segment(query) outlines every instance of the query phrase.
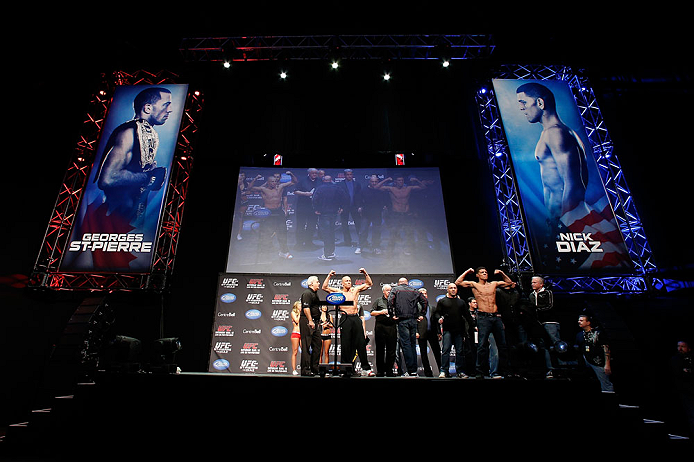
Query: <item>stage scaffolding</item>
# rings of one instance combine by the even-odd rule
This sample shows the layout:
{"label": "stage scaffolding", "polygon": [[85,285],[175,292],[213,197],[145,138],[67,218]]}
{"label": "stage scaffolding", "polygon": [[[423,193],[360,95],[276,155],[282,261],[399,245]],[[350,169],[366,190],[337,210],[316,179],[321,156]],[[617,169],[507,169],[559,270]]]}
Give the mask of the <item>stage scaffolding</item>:
{"label": "stage scaffolding", "polygon": [[77,146],[70,159],[29,282],[29,287],[70,290],[136,290],[143,289],[159,291],[166,288],[168,277],[172,274],[193,159],[193,139],[198,131],[195,121],[203,107],[203,96],[192,91],[188,96],[178,136],[171,172],[157,234],[157,239],[150,273],[95,273],[61,272],[59,267],[79,206],[96,152],[102,127],[105,120],[115,87],[121,85],[142,85],[175,84],[178,76],[168,72],[151,73],[141,70],[133,73],[117,72],[109,76],[104,75],[98,89],[91,99]]}
{"label": "stage scaffolding", "polygon": [[[593,91],[585,77],[564,66],[529,65],[505,65],[499,69],[495,78],[506,79],[562,80],[567,82],[577,103],[607,195],[614,212],[635,268],[634,274],[604,277],[598,276],[550,276],[553,289],[558,292],[627,293],[645,292],[654,287],[652,273],[657,270],[643,227],[602,117]],[[530,252],[527,231],[508,146],[493,90],[489,81],[479,88],[476,98],[477,107],[488,150],[487,157],[494,184],[505,255],[511,271],[522,273],[533,273],[533,264]]]}
{"label": "stage scaffolding", "polygon": [[214,62],[296,60],[319,60],[340,59],[363,60],[389,60],[464,59],[485,58],[490,56],[495,48],[492,36],[483,34],[462,34],[460,35],[322,35],[300,36],[231,36],[199,37],[183,38],[179,48],[184,60],[190,62]]}

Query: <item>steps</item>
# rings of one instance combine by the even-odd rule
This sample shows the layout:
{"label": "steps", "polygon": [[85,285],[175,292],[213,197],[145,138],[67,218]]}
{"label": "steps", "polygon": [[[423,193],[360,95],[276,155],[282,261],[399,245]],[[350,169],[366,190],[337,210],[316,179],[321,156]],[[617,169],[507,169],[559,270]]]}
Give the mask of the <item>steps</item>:
{"label": "steps", "polygon": [[[365,435],[387,415],[395,422],[402,419],[396,403],[389,409],[378,406],[372,396],[390,394],[394,397],[412,394],[411,405],[418,406],[417,396],[431,401],[436,394],[447,397],[449,410],[438,408],[436,423],[453,429],[455,424],[467,428],[478,443],[484,436],[480,429],[486,428],[492,440],[498,437],[507,442],[512,430],[524,444],[541,446],[556,442],[557,446],[571,452],[579,435],[587,434],[594,449],[596,438],[604,438],[605,448],[616,452],[638,454],[647,449],[662,450],[685,448],[692,443],[688,438],[668,434],[663,422],[646,418],[638,405],[622,404],[617,394],[595,392],[593,388],[566,380],[544,381],[502,381],[377,378],[313,378],[238,376],[200,374],[155,376],[121,374],[91,383],[79,383],[72,394],[61,394],[29,413],[27,420],[10,426],[0,445],[0,456],[35,457],[39,460],[104,460],[93,457],[94,452],[142,456],[144,451],[158,455],[167,450],[199,449],[221,444],[228,448],[238,444],[263,442],[283,447],[296,439],[295,428],[302,411],[294,401],[305,396],[324,396],[326,401],[352,410]],[[326,418],[322,412],[315,422],[321,429],[343,420]],[[345,407],[346,396],[353,396],[353,403]],[[419,424],[412,418],[413,429]]]}

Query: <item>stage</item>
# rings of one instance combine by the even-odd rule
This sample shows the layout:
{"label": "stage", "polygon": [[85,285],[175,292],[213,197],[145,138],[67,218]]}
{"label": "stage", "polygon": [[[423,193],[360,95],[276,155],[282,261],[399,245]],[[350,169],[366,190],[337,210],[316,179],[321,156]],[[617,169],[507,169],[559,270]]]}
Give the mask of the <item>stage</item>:
{"label": "stage", "polygon": [[550,448],[569,452],[590,440],[591,449],[617,449],[622,453],[636,440],[642,448],[661,448],[667,441],[643,423],[636,407],[624,406],[614,393],[602,393],[594,381],[563,379],[552,380],[428,378],[337,376],[295,377],[291,376],[200,373],[160,374],[138,373],[102,374],[92,381],[78,384],[72,393],[54,398],[46,409],[34,411],[29,426],[15,429],[4,449],[21,456],[34,455],[40,460],[77,459],[103,460],[103,456],[179,455],[188,450],[200,455],[236,454],[242,447],[254,453],[308,451],[314,443],[318,454],[322,438],[339,452],[368,450],[371,455],[398,453],[408,444],[433,446],[439,454],[541,453]]}

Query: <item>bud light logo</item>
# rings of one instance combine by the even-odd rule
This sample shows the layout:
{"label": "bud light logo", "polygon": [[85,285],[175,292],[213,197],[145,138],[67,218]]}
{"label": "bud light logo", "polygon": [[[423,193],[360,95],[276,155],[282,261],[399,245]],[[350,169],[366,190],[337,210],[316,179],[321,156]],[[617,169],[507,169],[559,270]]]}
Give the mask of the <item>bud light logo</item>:
{"label": "bud light logo", "polygon": [[442,295],[437,296],[435,300],[437,301],[435,302],[437,302],[443,298],[447,297],[446,296],[445,294],[440,294]]}
{"label": "bud light logo", "polygon": [[235,301],[237,297],[236,296],[235,294],[230,293],[226,293],[222,295],[221,294],[220,300],[224,303],[231,303]]}
{"label": "bud light logo", "polygon": [[228,360],[224,359],[218,359],[213,362],[213,368],[216,370],[225,370],[229,368],[230,364]]}
{"label": "bud light logo", "polygon": [[271,213],[269,209],[260,207],[254,210],[253,209],[252,215],[255,217],[265,217],[270,215]]}
{"label": "bud light logo", "polygon": [[283,326],[276,326],[272,328],[271,333],[273,336],[277,337],[281,337],[285,336],[288,332],[287,328]]}
{"label": "bud light logo", "polygon": [[416,289],[418,289],[424,286],[424,282],[418,279],[413,279],[409,281],[408,285],[413,288]]}
{"label": "bud light logo", "polygon": [[332,305],[336,305],[344,303],[346,299],[345,295],[340,293],[330,293],[326,298],[327,303]]}
{"label": "bud light logo", "polygon": [[303,279],[305,280],[302,280],[300,285],[304,288],[308,288],[308,286],[307,279]]}
{"label": "bud light logo", "polygon": [[258,319],[261,317],[261,311],[256,309],[250,309],[252,310],[248,310],[245,314],[246,318],[249,319],[253,320]]}

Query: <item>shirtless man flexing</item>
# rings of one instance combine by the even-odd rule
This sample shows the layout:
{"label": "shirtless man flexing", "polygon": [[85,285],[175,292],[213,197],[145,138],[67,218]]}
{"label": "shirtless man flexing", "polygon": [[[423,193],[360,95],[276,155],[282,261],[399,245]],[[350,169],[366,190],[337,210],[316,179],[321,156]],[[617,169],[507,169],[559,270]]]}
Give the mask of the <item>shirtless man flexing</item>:
{"label": "shirtless man flexing", "polygon": [[[389,249],[392,253],[394,249],[396,237],[402,231],[405,235],[405,246],[404,251],[405,255],[409,255],[414,245],[414,233],[409,201],[412,192],[424,189],[426,188],[426,184],[414,177],[409,178],[413,185],[406,185],[405,180],[403,176],[396,176],[394,182],[392,177],[385,178],[376,185],[375,189],[386,191],[389,193],[391,200],[391,207],[388,216],[390,222],[389,229],[390,227]],[[386,186],[383,184],[393,180],[394,186]]]}
{"label": "shirtless man flexing", "polygon": [[266,237],[268,239],[268,232],[275,232],[277,236],[280,249],[279,256],[288,260],[292,258],[288,251],[287,242],[286,211],[283,204],[283,191],[284,189],[297,183],[297,178],[290,170],[285,173],[291,177],[290,182],[284,183],[280,183],[278,178],[275,175],[268,177],[266,184],[261,186],[255,186],[256,181],[264,177],[260,174],[248,185],[248,190],[260,193],[265,207],[271,212],[265,219],[264,226],[261,227],[261,239],[259,245],[262,250]]}
{"label": "shirtless man flexing", "polygon": [[[411,185],[405,185],[404,176],[396,176],[395,180],[390,177],[384,179],[377,184],[374,188],[386,191],[390,194],[392,205],[392,211],[399,213],[409,213],[409,198],[412,191],[420,190],[426,188],[426,185],[415,177],[411,177],[410,181],[417,184]],[[385,186],[384,184],[391,181],[395,182],[393,186]]]}
{"label": "shirtless man flexing", "polygon": [[535,149],[535,157],[539,164],[545,205],[552,219],[558,219],[568,212],[573,210],[584,201],[588,177],[585,153],[585,147],[575,132],[562,121],[557,113],[554,95],[546,86],[531,82],[520,86],[516,91],[520,110],[530,123],[540,123],[543,129]]}
{"label": "shirtless man flexing", "polygon": [[341,310],[348,315],[358,315],[359,311],[358,298],[358,294],[362,291],[366,290],[372,286],[372,280],[370,276],[363,267],[358,271],[365,276],[365,282],[357,286],[353,286],[350,276],[346,275],[342,277],[341,281],[342,285],[341,289],[330,287],[329,282],[332,277],[337,273],[332,269],[323,282],[322,289],[327,292],[332,293],[341,293],[345,295],[346,301],[352,301],[353,305],[343,305]]}
{"label": "shirtless man flexing", "polygon": [[353,302],[340,306],[343,313],[343,318],[340,322],[341,334],[341,363],[352,363],[358,350],[364,376],[365,375],[370,376],[374,375],[368,362],[366,355],[366,345],[365,338],[366,336],[363,324],[363,319],[360,315],[358,300],[358,296],[360,292],[368,289],[373,285],[371,277],[364,268],[360,268],[359,272],[365,276],[365,282],[357,286],[353,286],[350,276],[344,275],[341,280],[342,287],[338,289],[329,286],[330,279],[337,273],[332,269],[323,282],[322,289],[327,292],[332,293],[340,293],[344,295],[347,302]]}
{"label": "shirtless man flexing", "polygon": [[[503,271],[496,269],[494,274],[501,275],[503,281],[490,281],[487,269],[481,266],[475,270],[471,268],[467,270],[456,279],[455,284],[462,287],[471,288],[478,306],[477,319],[478,334],[477,369],[478,375],[487,375],[489,368],[489,335],[493,333],[499,352],[499,370],[503,372],[507,366],[507,353],[503,322],[496,303],[496,289],[516,285]],[[478,281],[465,281],[466,276],[474,272]],[[495,375],[491,378],[502,378],[502,375]]]}

